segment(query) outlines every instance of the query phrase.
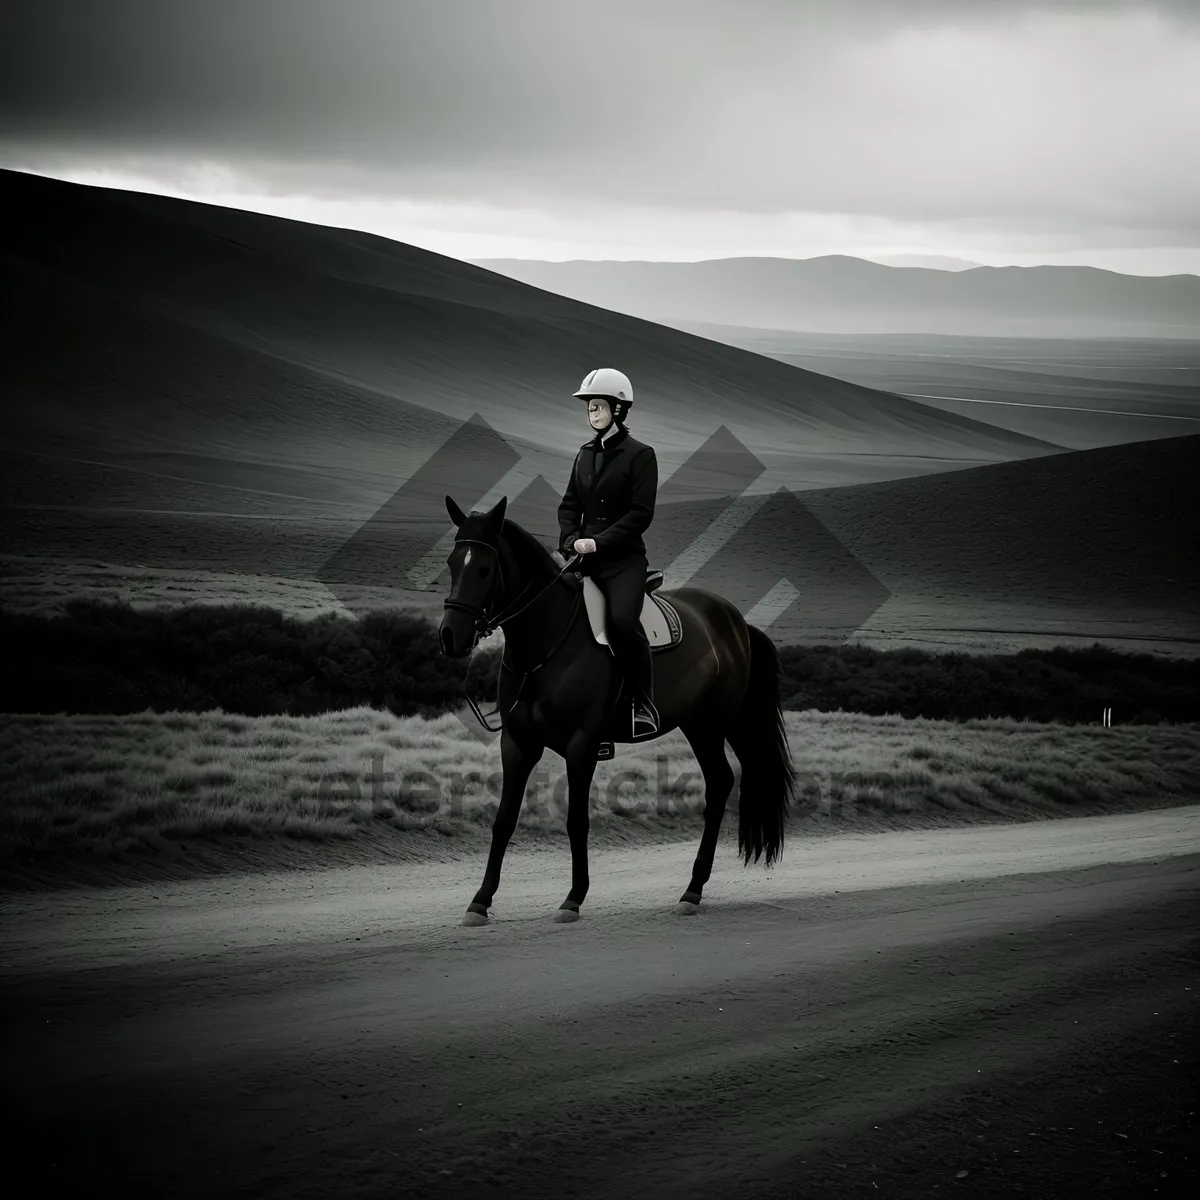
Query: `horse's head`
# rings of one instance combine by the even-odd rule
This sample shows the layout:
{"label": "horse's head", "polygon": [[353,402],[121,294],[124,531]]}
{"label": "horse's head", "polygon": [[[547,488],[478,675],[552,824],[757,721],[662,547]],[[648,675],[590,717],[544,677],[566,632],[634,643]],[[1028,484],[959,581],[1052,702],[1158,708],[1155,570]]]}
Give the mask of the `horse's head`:
{"label": "horse's head", "polygon": [[447,561],[451,572],[450,592],[444,602],[445,611],[439,630],[440,647],[445,655],[456,658],[468,655],[490,616],[496,612],[503,593],[503,570],[500,537],[504,524],[507,496],[503,498],[488,512],[465,514],[448,494],[445,498],[448,513],[459,530]]}

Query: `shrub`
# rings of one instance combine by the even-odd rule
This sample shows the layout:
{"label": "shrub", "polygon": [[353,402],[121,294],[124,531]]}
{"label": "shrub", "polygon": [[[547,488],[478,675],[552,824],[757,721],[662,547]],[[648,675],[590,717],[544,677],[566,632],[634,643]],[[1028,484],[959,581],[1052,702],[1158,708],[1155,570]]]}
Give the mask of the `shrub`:
{"label": "shrub", "polygon": [[[309,715],[366,704],[399,715],[433,716],[460,707],[467,662],[442,656],[434,624],[420,612],[378,609],[360,619],[335,613],[302,620],[263,606],[233,605],[141,610],[122,602],[72,601],[63,616],[0,613],[0,644],[8,670],[0,678],[0,710],[10,712],[116,713],[221,710],[231,713]],[[1200,662],[1124,653],[1099,645],[1022,651],[1014,655],[941,654],[911,649],[880,651],[860,646],[780,648],[783,707],[961,720],[1006,717],[1041,721],[1098,722],[1103,707],[1112,706],[1117,724],[1149,724],[1200,720]],[[471,695],[488,710],[495,695],[501,651],[493,646],[476,652],[470,675]]]}

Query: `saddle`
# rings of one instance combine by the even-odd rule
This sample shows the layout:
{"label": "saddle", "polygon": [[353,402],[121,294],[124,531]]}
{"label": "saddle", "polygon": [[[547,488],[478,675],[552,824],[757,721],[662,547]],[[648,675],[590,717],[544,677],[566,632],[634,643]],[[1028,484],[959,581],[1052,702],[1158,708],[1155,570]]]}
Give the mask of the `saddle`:
{"label": "saddle", "polygon": [[[663,571],[648,569],[640,620],[653,653],[670,649],[680,644],[682,637],[682,623],[676,609],[663,597],[654,594],[663,582]],[[590,577],[584,576],[583,583],[585,604],[593,635],[598,643],[611,648],[608,635],[605,597],[599,586]]]}

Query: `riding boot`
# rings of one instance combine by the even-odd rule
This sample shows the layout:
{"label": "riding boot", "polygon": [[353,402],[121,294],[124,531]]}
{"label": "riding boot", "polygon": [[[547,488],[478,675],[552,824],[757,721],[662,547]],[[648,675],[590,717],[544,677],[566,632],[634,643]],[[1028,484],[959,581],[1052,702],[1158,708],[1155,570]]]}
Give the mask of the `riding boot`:
{"label": "riding boot", "polygon": [[630,689],[633,699],[632,733],[635,738],[651,735],[658,732],[660,725],[660,716],[652,698],[652,687],[653,673],[652,654],[648,642],[642,639],[637,655],[637,669],[629,678]]}

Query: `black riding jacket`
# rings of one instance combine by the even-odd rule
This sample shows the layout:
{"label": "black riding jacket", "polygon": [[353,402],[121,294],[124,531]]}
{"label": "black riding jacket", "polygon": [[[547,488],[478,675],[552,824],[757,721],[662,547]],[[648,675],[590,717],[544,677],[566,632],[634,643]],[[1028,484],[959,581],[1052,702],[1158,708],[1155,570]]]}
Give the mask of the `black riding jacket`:
{"label": "black riding jacket", "polygon": [[560,550],[570,557],[573,543],[578,538],[594,538],[597,552],[582,557],[592,573],[603,572],[605,568],[620,566],[633,557],[647,554],[642,535],[654,516],[658,477],[655,449],[633,438],[626,429],[619,429],[603,447],[600,433],[580,447],[557,513],[561,531]]}

